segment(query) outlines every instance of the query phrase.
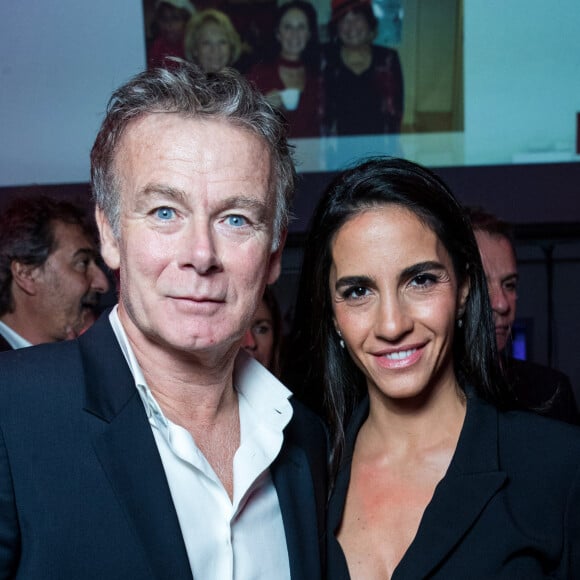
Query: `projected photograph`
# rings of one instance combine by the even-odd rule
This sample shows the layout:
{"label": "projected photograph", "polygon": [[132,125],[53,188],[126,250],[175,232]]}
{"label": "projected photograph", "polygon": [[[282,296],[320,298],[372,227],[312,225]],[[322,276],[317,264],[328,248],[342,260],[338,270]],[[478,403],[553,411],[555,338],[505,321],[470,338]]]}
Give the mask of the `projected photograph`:
{"label": "projected photograph", "polygon": [[[143,0],[147,66],[174,66],[168,57],[174,56],[194,62],[208,72],[228,66],[240,69],[288,119],[291,139],[295,141],[299,172],[334,171],[349,161],[351,156],[384,153],[417,157],[417,146],[425,148],[415,136],[442,135],[444,144],[464,131],[462,0],[292,0],[285,2],[270,0]],[[444,152],[449,146],[434,148]]]}

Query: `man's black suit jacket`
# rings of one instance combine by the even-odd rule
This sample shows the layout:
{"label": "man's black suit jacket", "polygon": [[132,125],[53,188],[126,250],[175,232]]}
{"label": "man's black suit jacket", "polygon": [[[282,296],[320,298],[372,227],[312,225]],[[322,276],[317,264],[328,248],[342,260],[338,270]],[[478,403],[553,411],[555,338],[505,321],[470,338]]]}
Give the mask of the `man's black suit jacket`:
{"label": "man's black suit jacket", "polygon": [[[106,315],[77,340],[23,349],[0,354],[0,578],[78,580],[191,579],[191,572],[178,521],[157,447],[135,384]],[[326,435],[318,419],[299,404],[293,403],[294,416],[284,433],[284,446],[270,470],[280,503],[288,548],[292,579],[320,579],[326,490]],[[203,521],[198,526],[203,534]]]}
{"label": "man's black suit jacket", "polygon": [[522,406],[545,416],[565,421],[569,423],[580,425],[580,415],[570,380],[566,374],[552,368],[528,361],[524,361],[509,357],[502,356],[502,365],[507,379],[512,387]]}

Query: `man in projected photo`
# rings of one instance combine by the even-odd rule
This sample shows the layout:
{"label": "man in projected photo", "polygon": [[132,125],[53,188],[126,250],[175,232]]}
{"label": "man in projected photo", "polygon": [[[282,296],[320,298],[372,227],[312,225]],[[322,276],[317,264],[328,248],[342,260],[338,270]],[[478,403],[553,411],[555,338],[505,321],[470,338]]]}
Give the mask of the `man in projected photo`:
{"label": "man in projected photo", "polygon": [[240,347],[266,287],[278,277],[295,175],[282,118],[250,84],[232,70],[207,75],[185,62],[176,70],[153,69],[140,74],[114,93],[91,154],[91,172],[104,260],[119,274],[119,304],[77,340],[2,355],[0,367],[0,577],[112,580],[143,579],[320,579],[326,490],[326,436],[319,418],[291,399],[291,392]]}
{"label": "man in projected photo", "polygon": [[563,373],[554,369],[528,361],[518,360],[508,353],[512,329],[516,316],[516,306],[518,282],[518,271],[515,250],[512,239],[511,226],[494,215],[480,208],[468,208],[482,260],[487,280],[490,300],[495,324],[497,345],[503,369],[518,398],[528,407],[537,409],[541,414],[573,423],[580,424],[580,418],[569,378]]}

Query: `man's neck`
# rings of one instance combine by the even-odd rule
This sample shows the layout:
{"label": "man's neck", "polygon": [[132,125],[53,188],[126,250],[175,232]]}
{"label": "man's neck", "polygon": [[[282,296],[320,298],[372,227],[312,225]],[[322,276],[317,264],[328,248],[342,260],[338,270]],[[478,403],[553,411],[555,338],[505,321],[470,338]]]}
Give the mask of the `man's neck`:
{"label": "man's neck", "polygon": [[29,318],[15,312],[7,313],[4,316],[0,317],[0,321],[5,324],[21,339],[28,344],[25,346],[39,344],[54,341],[47,338]]}

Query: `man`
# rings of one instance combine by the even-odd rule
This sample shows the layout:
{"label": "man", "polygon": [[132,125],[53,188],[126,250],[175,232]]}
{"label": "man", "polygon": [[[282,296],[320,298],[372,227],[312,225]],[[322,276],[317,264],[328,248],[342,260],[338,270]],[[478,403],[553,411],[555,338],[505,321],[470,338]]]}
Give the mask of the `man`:
{"label": "man", "polygon": [[516,307],[518,276],[515,249],[512,240],[511,229],[507,223],[500,220],[495,216],[479,208],[469,208],[470,215],[486,275],[490,299],[496,331],[497,346],[506,376],[523,405],[544,415],[563,420],[572,423],[580,423],[580,418],[569,378],[559,371],[528,361],[522,361],[509,356],[506,349],[511,335],[511,329],[516,316]]}
{"label": "man", "polygon": [[107,292],[109,285],[107,278],[97,263],[98,252],[94,238],[81,209],[71,203],[39,196],[14,200],[0,215],[0,350],[10,350],[48,342],[59,341],[76,337],[87,326],[89,319],[98,303],[99,294]]}
{"label": "man", "polygon": [[173,579],[320,578],[325,494],[325,431],[312,413],[288,400],[291,393],[239,347],[267,284],[278,277],[294,174],[283,122],[263,97],[233,70],[207,77],[190,64],[173,71],[151,70],[140,74],[114,93],[91,154],[92,177],[103,258],[119,275],[119,304],[77,340],[5,354],[0,366],[0,577],[94,579]]}

